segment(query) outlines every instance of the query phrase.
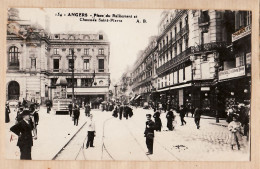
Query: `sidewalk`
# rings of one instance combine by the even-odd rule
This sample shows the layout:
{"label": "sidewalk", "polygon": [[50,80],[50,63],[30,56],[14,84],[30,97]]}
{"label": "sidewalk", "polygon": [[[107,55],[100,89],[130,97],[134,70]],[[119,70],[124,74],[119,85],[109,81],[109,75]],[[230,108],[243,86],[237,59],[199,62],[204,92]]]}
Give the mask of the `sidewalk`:
{"label": "sidewalk", "polygon": [[[55,115],[51,113],[47,114],[46,107],[41,107],[39,113],[40,118],[38,128],[38,139],[34,141],[32,149],[32,160],[51,160],[59,151],[73,136],[83,125],[86,121],[86,117],[82,109],[79,120],[79,125],[74,127],[74,123],[69,115]],[[16,146],[17,142],[17,137],[14,133],[10,132],[10,128],[15,122],[16,111],[11,110],[10,117],[11,121],[6,124],[6,159],[20,159],[20,149]],[[16,137],[10,143],[10,138],[11,134]],[[94,111],[96,110],[91,110]]]}

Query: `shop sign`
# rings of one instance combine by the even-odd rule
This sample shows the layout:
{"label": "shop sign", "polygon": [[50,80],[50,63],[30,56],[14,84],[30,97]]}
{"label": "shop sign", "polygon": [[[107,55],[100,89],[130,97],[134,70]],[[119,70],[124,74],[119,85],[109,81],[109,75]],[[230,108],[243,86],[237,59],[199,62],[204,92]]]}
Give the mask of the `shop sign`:
{"label": "shop sign", "polygon": [[241,67],[230,69],[222,71],[219,72],[219,80],[221,80],[237,77],[246,75],[245,74],[245,66],[241,66]]}
{"label": "shop sign", "polygon": [[212,85],[211,84],[211,82],[195,82],[194,85],[196,87],[204,87]]}
{"label": "shop sign", "polygon": [[251,32],[251,25],[249,25],[247,26],[243,28],[242,28],[236,32],[232,34],[232,42],[233,42],[246,36],[250,34]]}
{"label": "shop sign", "polygon": [[201,91],[210,91],[210,87],[201,87]]}

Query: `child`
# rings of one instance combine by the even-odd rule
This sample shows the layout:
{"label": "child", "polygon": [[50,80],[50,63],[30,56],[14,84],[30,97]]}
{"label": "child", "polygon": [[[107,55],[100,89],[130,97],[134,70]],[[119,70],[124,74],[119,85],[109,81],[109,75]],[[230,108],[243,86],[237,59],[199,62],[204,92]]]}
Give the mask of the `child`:
{"label": "child", "polygon": [[233,146],[237,144],[238,150],[240,150],[240,145],[239,140],[240,142],[242,138],[241,137],[241,124],[238,120],[238,116],[236,115],[233,116],[233,121],[229,123],[228,128],[228,129],[230,132],[230,141],[232,150],[233,150]]}

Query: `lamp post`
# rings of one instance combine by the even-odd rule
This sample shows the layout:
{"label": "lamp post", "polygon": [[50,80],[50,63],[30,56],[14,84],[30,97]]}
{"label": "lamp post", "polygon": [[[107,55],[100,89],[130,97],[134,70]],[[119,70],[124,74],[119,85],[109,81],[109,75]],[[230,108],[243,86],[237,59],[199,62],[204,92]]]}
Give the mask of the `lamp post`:
{"label": "lamp post", "polygon": [[216,108],[215,107],[216,114],[216,123],[219,123],[219,119],[218,108],[218,95],[219,91],[217,87],[215,89],[215,93],[216,97],[215,95],[216,99],[216,106],[215,104]]}
{"label": "lamp post", "polygon": [[74,49],[71,49],[72,59],[72,63],[71,67],[72,71],[72,102],[74,106]]}
{"label": "lamp post", "polygon": [[117,100],[117,86],[118,88],[117,83],[115,86],[114,84],[115,90],[115,96]]}

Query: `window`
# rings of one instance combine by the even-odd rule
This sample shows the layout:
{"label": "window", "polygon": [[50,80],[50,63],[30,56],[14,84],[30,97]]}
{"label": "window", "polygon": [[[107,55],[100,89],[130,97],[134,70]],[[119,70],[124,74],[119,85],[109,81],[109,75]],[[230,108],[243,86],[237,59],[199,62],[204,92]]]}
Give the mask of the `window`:
{"label": "window", "polygon": [[56,72],[59,71],[59,59],[53,59],[53,69],[55,70],[52,70]]}
{"label": "window", "polygon": [[239,27],[243,26],[243,15],[240,11],[239,16]]}
{"label": "window", "polygon": [[236,67],[244,66],[245,65],[244,60],[244,53],[239,53],[241,54],[237,54],[236,57]]}
{"label": "window", "polygon": [[189,48],[188,47],[188,37],[185,41],[185,49]]}
{"label": "window", "polygon": [[183,70],[183,79],[185,82],[185,67]]}
{"label": "window", "polygon": [[252,16],[252,12],[251,11],[247,11],[246,20],[246,25],[250,25],[251,24]]}
{"label": "window", "polygon": [[99,40],[103,40],[103,35],[101,33],[99,36]]}
{"label": "window", "polygon": [[84,50],[84,55],[89,55],[89,49],[87,48],[85,49]]}
{"label": "window", "polygon": [[99,65],[98,63],[99,72],[104,72],[104,59],[99,59]]}
{"label": "window", "polygon": [[174,54],[175,58],[177,55],[177,47],[174,48],[174,52],[175,56]]}
{"label": "window", "polygon": [[51,78],[51,86],[52,86],[56,85],[57,79],[58,78]]}
{"label": "window", "polygon": [[14,46],[12,46],[11,48],[10,46],[9,53],[9,62],[10,66],[19,66],[18,54],[19,54],[18,48]]}
{"label": "window", "polygon": [[84,71],[89,71],[90,68],[89,59],[84,59]]}
{"label": "window", "polygon": [[69,68],[68,67],[69,71],[73,71],[71,70],[74,69],[74,60],[72,59],[70,59],[68,60],[69,64],[68,62]]}
{"label": "window", "polygon": [[54,48],[54,53],[55,55],[59,54],[59,49],[58,48]]}
{"label": "window", "polygon": [[209,43],[209,39],[208,32],[202,32],[201,35],[201,44],[205,44]]}
{"label": "window", "polygon": [[179,53],[183,52],[182,51],[182,43],[180,43],[179,46]]}
{"label": "window", "polygon": [[91,87],[92,85],[92,78],[83,78],[85,79],[81,79],[81,86],[84,87]]}
{"label": "window", "polygon": [[188,25],[188,14],[185,18],[185,24]]}
{"label": "window", "polygon": [[35,70],[36,66],[36,58],[31,58],[31,68],[34,68]]}
{"label": "window", "polygon": [[179,27],[180,25],[180,31],[182,28],[182,22],[180,22]]}
{"label": "window", "polygon": [[73,48],[70,48],[69,51],[69,55],[72,55],[72,51],[74,51]]}
{"label": "window", "polygon": [[[66,79],[67,81],[68,87],[72,87],[73,83],[73,82],[72,78],[68,78]],[[77,79],[74,78],[74,87],[78,86],[77,85]]]}
{"label": "window", "polygon": [[177,33],[177,27],[175,27],[174,30],[175,35],[175,39],[176,39]]}
{"label": "window", "polygon": [[104,55],[104,49],[99,49],[98,55],[99,54],[100,55]]}

